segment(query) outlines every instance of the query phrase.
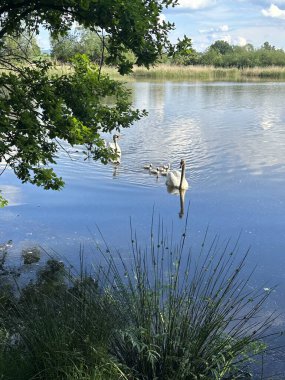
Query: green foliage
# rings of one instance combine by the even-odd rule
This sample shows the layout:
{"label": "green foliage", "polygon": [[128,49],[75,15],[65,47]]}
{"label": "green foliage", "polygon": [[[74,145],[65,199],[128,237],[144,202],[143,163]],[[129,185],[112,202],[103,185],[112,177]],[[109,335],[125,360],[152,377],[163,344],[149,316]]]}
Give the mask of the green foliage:
{"label": "green foliage", "polygon": [[211,65],[217,67],[233,68],[231,67],[241,68],[266,67],[269,66],[285,66],[285,52],[281,49],[277,49],[266,41],[259,49],[255,49],[250,43],[243,46],[230,45],[228,42],[220,40],[216,41],[203,53],[197,53],[192,47],[192,43],[190,38],[184,36],[183,40],[179,40],[175,46],[173,57],[169,58],[167,62],[172,63],[186,65]]}
{"label": "green foliage", "polygon": [[228,42],[221,40],[217,40],[208,48],[216,51],[222,55],[224,55],[231,52],[232,51],[232,47]]}
{"label": "green foliage", "polygon": [[75,22],[87,29],[104,31],[108,35],[109,47],[108,63],[117,64],[121,73],[125,73],[132,68],[132,63],[125,57],[125,53],[130,50],[135,54],[137,65],[144,65],[148,66],[154,63],[162,53],[170,45],[167,36],[168,31],[173,29],[173,25],[165,22],[161,23],[159,17],[164,7],[176,5],[177,0],[103,0],[99,2],[95,0],[86,0],[82,1],[74,0],[39,0],[33,4],[16,0],[2,0],[0,7],[1,25],[0,38],[13,33],[20,34],[24,29],[38,33],[39,25],[43,25],[55,37],[67,33]]}
{"label": "green foliage", "polygon": [[7,60],[11,62],[16,63],[22,60],[23,61],[31,60],[41,55],[40,49],[37,43],[36,39],[34,35],[24,31],[21,35],[9,35],[5,37],[0,40],[0,65],[4,59],[7,63]]}
{"label": "green foliage", "polygon": [[222,60],[222,55],[217,50],[213,49],[208,49],[205,53],[201,55],[200,64],[205,65],[221,66]]}
{"label": "green foliage", "polygon": [[1,208],[7,205],[8,203],[8,201],[4,198],[3,197],[0,193],[0,208]]}
{"label": "green foliage", "polygon": [[196,63],[198,59],[198,55],[196,51],[193,49],[192,44],[192,40],[185,35],[184,34],[184,38],[182,40],[178,39],[178,41],[176,45],[175,44],[175,48],[173,56],[173,62],[176,64],[187,65]]}
{"label": "green foliage", "polygon": [[63,143],[72,145],[80,144],[84,146],[83,153],[96,160],[100,159],[104,164],[115,154],[106,146],[100,134],[129,127],[136,120],[140,119],[146,112],[132,109],[128,90],[119,82],[112,80],[106,75],[101,74],[98,66],[91,64],[86,56],[77,56],[73,61],[74,72],[69,75],[54,75],[50,77],[48,71],[52,64],[44,61],[39,61],[36,67],[23,67],[19,69],[20,75],[3,73],[0,77],[0,88],[4,88],[0,102],[0,156],[23,182],[29,182],[47,189],[60,189],[64,183],[62,177],[57,177],[52,166],[56,163],[56,154],[62,149]]}
{"label": "green foliage", "polygon": [[[108,363],[107,347],[111,332],[117,327],[115,309],[106,296],[100,294],[100,290],[97,283],[86,274],[80,279],[70,276],[61,262],[51,259],[38,273],[37,280],[22,289],[17,299],[7,292],[0,297],[1,306],[0,311],[1,330],[6,332],[5,340],[1,343],[2,350],[0,354],[0,371],[5,379],[61,379],[118,379],[119,370],[114,363]],[[7,298],[10,302],[10,308],[7,307]]]}

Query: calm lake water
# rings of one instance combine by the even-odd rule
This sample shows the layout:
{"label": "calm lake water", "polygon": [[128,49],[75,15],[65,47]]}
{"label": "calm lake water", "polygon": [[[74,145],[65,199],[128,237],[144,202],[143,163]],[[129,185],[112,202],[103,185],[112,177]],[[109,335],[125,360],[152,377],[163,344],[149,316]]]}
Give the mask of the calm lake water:
{"label": "calm lake water", "polygon": [[[251,254],[247,262],[251,269],[257,263],[257,268],[252,279],[252,286],[270,287],[277,284],[277,288],[272,295],[267,311],[276,308],[282,313],[276,321],[276,327],[282,330],[285,326],[285,106],[285,83],[208,83],[140,82],[132,84],[134,106],[148,110],[149,115],[129,129],[121,131],[120,146],[122,150],[122,161],[119,167],[83,161],[76,149],[70,149],[70,156],[64,154],[59,157],[57,171],[66,181],[65,189],[60,192],[44,191],[29,185],[23,185],[7,170],[1,177],[0,187],[9,201],[9,206],[0,210],[0,242],[13,241],[12,255],[16,259],[19,255],[19,247],[37,244],[66,256],[73,264],[78,261],[79,245],[83,244],[87,256],[91,253],[94,240],[100,241],[97,226],[110,244],[123,251],[130,246],[130,217],[143,245],[149,233],[153,208],[156,217],[160,216],[168,227],[173,225],[174,235],[180,236],[185,222],[185,214],[181,218],[181,201],[179,195],[169,193],[165,185],[165,177],[157,178],[142,168],[143,164],[151,162],[156,166],[170,162],[173,168],[178,168],[181,157],[186,160],[186,176],[190,186],[184,197],[185,213],[190,202],[189,217],[190,240],[193,247],[201,241],[208,225],[210,239],[217,233],[223,241],[231,237],[234,241],[241,232],[240,245],[241,253],[251,246]],[[106,136],[110,142],[113,136]]]}

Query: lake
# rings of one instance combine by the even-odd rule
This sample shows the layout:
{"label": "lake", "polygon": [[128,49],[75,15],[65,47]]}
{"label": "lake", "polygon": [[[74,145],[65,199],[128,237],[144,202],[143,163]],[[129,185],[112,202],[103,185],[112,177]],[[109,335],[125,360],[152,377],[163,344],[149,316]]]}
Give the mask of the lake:
{"label": "lake", "polygon": [[[217,233],[222,240],[235,239],[241,234],[239,245],[242,253],[250,246],[251,253],[247,264],[251,268],[257,263],[257,268],[252,279],[252,286],[271,287],[277,284],[277,289],[271,294],[268,311],[275,308],[282,313],[275,323],[280,330],[285,328],[285,171],[285,83],[237,83],[137,82],[132,84],[134,106],[148,110],[148,116],[127,130],[122,130],[119,144],[122,150],[122,165],[116,166],[84,161],[75,147],[69,150],[69,154],[63,153],[59,156],[57,173],[63,176],[66,183],[64,190],[59,192],[45,191],[27,184],[21,184],[8,169],[1,177],[0,186],[10,205],[0,210],[0,242],[13,241],[11,252],[13,260],[19,258],[20,248],[39,244],[48,250],[54,250],[76,265],[80,245],[84,245],[87,260],[94,260],[93,245],[102,240],[98,227],[109,244],[123,251],[130,246],[130,217],[143,245],[149,235],[152,213],[163,220],[166,226],[172,226],[175,235],[179,237],[185,223],[187,209],[189,204],[189,227],[191,243],[194,247],[201,242],[208,226],[210,239]],[[183,216],[179,194],[170,194],[165,185],[165,177],[152,175],[142,165],[150,162],[155,166],[170,163],[173,169],[178,169],[181,158],[186,159],[186,177],[190,185],[185,194]],[[275,360],[282,354],[276,351]],[[105,140],[113,140],[110,134]]]}

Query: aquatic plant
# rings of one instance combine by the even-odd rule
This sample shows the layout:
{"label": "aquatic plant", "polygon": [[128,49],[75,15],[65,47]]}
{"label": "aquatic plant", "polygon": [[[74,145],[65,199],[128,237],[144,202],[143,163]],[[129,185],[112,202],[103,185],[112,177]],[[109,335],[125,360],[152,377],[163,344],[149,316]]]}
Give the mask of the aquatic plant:
{"label": "aquatic plant", "polygon": [[[128,80],[135,79],[141,79],[174,80],[201,81],[249,81],[269,79],[281,80],[285,80],[285,68],[280,66],[259,67],[247,68],[239,68],[235,67],[225,68],[204,65],[184,66],[165,64],[159,64],[149,69],[141,67],[134,67],[132,74],[123,78]],[[112,68],[104,67],[104,70],[112,76],[114,75]]]}
{"label": "aquatic plant", "polygon": [[149,247],[144,249],[139,246],[136,234],[132,236],[132,249],[129,257],[114,253],[106,245],[106,254],[102,251],[106,259],[108,269],[104,272],[105,276],[104,289],[109,284],[111,293],[120,308],[119,315],[125,315],[125,327],[115,332],[110,350],[119,362],[131,370],[133,379],[225,379],[228,375],[232,379],[240,373],[243,363],[248,362],[252,354],[264,350],[265,346],[261,339],[264,333],[273,320],[273,314],[263,320],[259,315],[260,310],[269,293],[262,290],[253,290],[249,286],[251,274],[244,277],[242,271],[245,265],[248,252],[240,257],[238,253],[238,243],[231,245],[229,241],[222,247],[217,236],[209,245],[205,236],[198,254],[186,249],[187,229],[182,234],[179,243],[175,244],[165,233],[163,223],[160,223],[156,239],[152,227]]}
{"label": "aquatic plant", "polygon": [[121,252],[111,249],[100,234],[100,239],[105,244],[96,245],[96,261],[92,268],[86,269],[82,251],[80,255],[80,269],[76,270],[55,259],[49,259],[44,267],[39,270],[36,279],[22,288],[18,287],[18,295],[2,287],[0,298],[0,372],[4,379],[107,379],[130,379],[134,380],[149,379],[231,379],[238,378],[253,355],[266,349],[261,339],[273,320],[274,314],[262,319],[259,313],[270,292],[262,290],[253,290],[249,285],[251,275],[245,268],[248,251],[242,256],[238,250],[238,243],[227,242],[222,244],[216,236],[211,242],[206,233],[198,252],[189,248],[187,225],[176,242],[172,232],[168,233],[160,220],[156,229],[152,221],[150,240],[144,247],[140,246],[138,237],[131,225],[131,243],[129,251]]}

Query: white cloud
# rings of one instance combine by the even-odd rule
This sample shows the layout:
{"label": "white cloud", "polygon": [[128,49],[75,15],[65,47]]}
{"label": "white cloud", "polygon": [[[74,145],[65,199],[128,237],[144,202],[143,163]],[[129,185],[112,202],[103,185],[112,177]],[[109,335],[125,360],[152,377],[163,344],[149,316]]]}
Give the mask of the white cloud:
{"label": "white cloud", "polygon": [[248,42],[246,39],[246,38],[239,36],[238,37],[230,35],[231,34],[223,34],[225,35],[219,34],[214,33],[209,36],[209,42],[212,43],[218,40],[221,40],[226,42],[230,44],[230,45],[245,46]]}
{"label": "white cloud", "polygon": [[219,26],[217,28],[201,29],[199,31],[200,34],[206,34],[220,32],[225,32],[229,31],[229,26],[227,25],[223,25]]}
{"label": "white cloud", "polygon": [[178,7],[183,8],[187,8],[195,10],[205,8],[214,5],[216,2],[216,0],[180,0],[179,3]]}
{"label": "white cloud", "polygon": [[232,37],[229,35],[225,35],[223,36],[219,39],[229,43],[230,45],[232,42]]}
{"label": "white cloud", "polygon": [[285,10],[280,9],[279,7],[272,3],[268,9],[264,9],[262,10],[262,14],[267,17],[269,17],[283,19],[285,20]]}
{"label": "white cloud", "polygon": [[211,29],[200,29],[198,30],[200,34],[205,34],[212,33],[216,30],[213,28],[209,28]]}
{"label": "white cloud", "polygon": [[247,42],[246,38],[242,37],[238,37],[237,40],[237,45],[242,46],[244,46],[248,43]]}
{"label": "white cloud", "polygon": [[220,31],[225,32],[229,30],[229,29],[228,25],[221,25],[219,28]]}

